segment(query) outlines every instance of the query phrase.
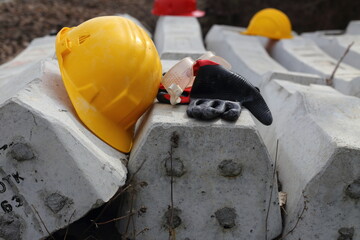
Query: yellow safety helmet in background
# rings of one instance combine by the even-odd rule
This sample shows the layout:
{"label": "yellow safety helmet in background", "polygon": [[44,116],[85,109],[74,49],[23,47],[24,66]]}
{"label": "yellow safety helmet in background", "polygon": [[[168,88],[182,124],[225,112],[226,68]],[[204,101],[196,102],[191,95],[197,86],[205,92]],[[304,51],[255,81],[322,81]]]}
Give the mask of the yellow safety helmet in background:
{"label": "yellow safety helmet in background", "polygon": [[292,31],[291,23],[289,19],[286,14],[279,10],[272,8],[266,8],[256,13],[252,18],[246,31],[242,32],[243,34],[250,35],[254,35],[266,37],[273,39],[278,39],[291,38],[293,37],[291,33]]}
{"label": "yellow safety helmet in background", "polygon": [[130,152],[132,145],[135,124],[138,119],[154,101],[161,80],[162,72],[160,59],[153,42],[144,30],[129,19],[117,16],[107,16],[94,18],[84,22],[76,27],[70,28],[65,27],[56,36],[56,53],[61,73],[67,92],[78,115],[82,121],[94,134],[113,147],[125,153]]}

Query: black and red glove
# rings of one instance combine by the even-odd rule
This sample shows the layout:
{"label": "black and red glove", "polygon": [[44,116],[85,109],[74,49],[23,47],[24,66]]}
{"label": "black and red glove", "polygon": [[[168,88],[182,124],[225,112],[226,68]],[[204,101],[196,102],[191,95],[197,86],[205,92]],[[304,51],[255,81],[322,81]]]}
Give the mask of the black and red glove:
{"label": "black and red glove", "polygon": [[272,115],[265,101],[261,95],[259,89],[255,87],[244,78],[238,74],[228,70],[216,63],[208,60],[198,60],[194,65],[194,75],[196,76],[190,94],[190,104],[187,110],[188,117],[204,120],[209,120],[221,117],[227,120],[234,121],[238,119],[241,111],[241,106],[243,106],[249,110],[263,125],[270,125],[272,122]]}

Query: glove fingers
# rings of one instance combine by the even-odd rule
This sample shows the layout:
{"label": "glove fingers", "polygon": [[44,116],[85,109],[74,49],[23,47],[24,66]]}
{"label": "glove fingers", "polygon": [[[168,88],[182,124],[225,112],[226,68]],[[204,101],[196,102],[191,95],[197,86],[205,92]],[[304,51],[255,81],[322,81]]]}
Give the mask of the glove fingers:
{"label": "glove fingers", "polygon": [[241,112],[241,108],[240,103],[236,102],[226,101],[225,104],[225,110],[223,114],[221,116],[222,119],[229,121],[236,121],[239,117]]}
{"label": "glove fingers", "polygon": [[260,96],[252,101],[246,102],[243,103],[243,106],[247,108],[252,114],[255,118],[259,120],[262,124],[267,125],[271,125],[271,124],[273,120],[271,112],[263,98]]}
{"label": "glove fingers", "polygon": [[[243,77],[238,74],[225,69],[223,67],[216,65],[208,65],[200,67],[200,68],[194,82],[191,94],[191,97],[197,98],[218,99],[238,102],[249,110],[259,121],[265,125],[270,125],[272,122],[272,116],[270,111],[260,93],[260,90],[254,86]],[[230,110],[229,116],[235,118],[237,114],[232,115]],[[227,116],[225,113],[225,119]]]}
{"label": "glove fingers", "polygon": [[189,117],[191,117],[202,120],[211,120],[216,118],[220,116],[225,110],[225,105],[224,101],[219,100],[199,99],[192,99],[187,110],[187,113]]}

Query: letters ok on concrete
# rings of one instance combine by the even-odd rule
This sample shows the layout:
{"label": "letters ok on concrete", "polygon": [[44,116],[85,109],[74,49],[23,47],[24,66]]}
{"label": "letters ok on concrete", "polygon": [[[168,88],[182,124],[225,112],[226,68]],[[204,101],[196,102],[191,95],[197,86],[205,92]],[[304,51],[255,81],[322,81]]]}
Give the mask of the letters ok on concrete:
{"label": "letters ok on concrete", "polygon": [[[137,238],[142,239],[167,239],[169,235],[168,225],[173,203],[174,231],[178,239],[265,239],[265,226],[267,221],[267,238],[272,239],[281,233],[281,220],[277,197],[277,183],[274,175],[272,163],[248,111],[244,109],[237,123],[231,123],[221,120],[204,122],[188,118],[186,114],[186,106],[173,106],[165,104],[156,103],[144,118],[143,122],[131,153],[128,165],[131,179],[135,173],[133,184],[139,184],[138,189],[134,195],[134,201],[130,196],[128,205],[133,207],[133,212],[141,211],[133,216],[135,230],[129,230],[126,236],[133,237],[133,233],[143,232]],[[128,220],[123,220],[120,224],[120,231],[125,232],[124,228]],[[173,175],[173,189],[171,192],[171,175]]]}
{"label": "letters ok on concrete", "polygon": [[[294,71],[317,74],[322,77],[329,78],[333,71],[338,61],[329,56],[318,47],[316,45],[312,40],[301,37],[295,37],[292,39],[284,39],[279,41],[273,48],[271,54],[275,59],[289,70]],[[360,96],[360,70],[352,67],[344,63],[341,63],[333,80],[334,88],[347,95]]]}
{"label": "letters ok on concrete", "polygon": [[196,59],[205,53],[206,51],[203,44],[201,30],[198,20],[194,17],[166,16],[161,16],[158,20],[156,26],[154,37],[154,42],[160,55],[161,59],[172,60],[181,60],[182,58],[189,57]]}
{"label": "letters ok on concrete", "polygon": [[[127,171],[121,159],[126,159],[125,155],[115,150],[93,135],[78,119],[63,85],[56,60],[49,59],[37,61],[38,59],[27,59],[32,63],[26,68],[0,68],[0,74],[4,71],[11,72],[12,77],[0,78],[0,130],[1,134],[0,143],[0,238],[9,240],[22,239],[40,239],[57,230],[65,227],[83,216],[92,209],[100,206],[109,200],[125,182]],[[27,62],[26,58],[17,60]],[[48,48],[45,43],[42,48]]]}
{"label": "letters ok on concrete", "polygon": [[[327,86],[315,85],[305,86],[278,79],[275,73],[268,82],[264,84],[261,90],[274,116],[274,122],[269,128],[259,127],[258,128],[268,148],[274,153],[274,138],[279,140],[277,167],[282,190],[287,193],[286,211],[283,236],[288,239],[359,239],[360,229],[359,223],[360,215],[359,207],[360,191],[360,121],[360,100],[356,97],[343,95],[332,88]],[[346,234],[353,238],[344,238]],[[286,234],[294,228],[290,235]]]}

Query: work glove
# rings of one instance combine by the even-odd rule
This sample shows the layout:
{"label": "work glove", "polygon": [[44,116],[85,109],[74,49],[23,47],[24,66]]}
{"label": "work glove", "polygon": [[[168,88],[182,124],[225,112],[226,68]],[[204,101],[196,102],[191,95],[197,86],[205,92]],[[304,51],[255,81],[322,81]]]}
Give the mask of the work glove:
{"label": "work glove", "polygon": [[[191,117],[202,120],[208,120],[218,117],[222,117],[225,113],[225,118],[231,115],[230,120],[236,120],[240,114],[241,106],[247,108],[255,118],[265,125],[270,125],[272,122],[272,115],[265,101],[261,95],[259,89],[255,87],[244,78],[238,74],[226,69],[220,65],[208,60],[198,60],[194,65],[194,75],[196,76],[190,94],[190,103],[187,112],[188,116]],[[230,104],[225,102],[229,101],[233,102]],[[239,108],[235,107],[237,102]]]}
{"label": "work glove", "polygon": [[219,99],[196,99],[192,98],[189,105],[187,109],[187,115],[190,117],[202,120],[211,120],[219,117],[225,120],[230,121],[235,121],[239,118],[241,110],[240,103],[231,101],[227,101]]}

